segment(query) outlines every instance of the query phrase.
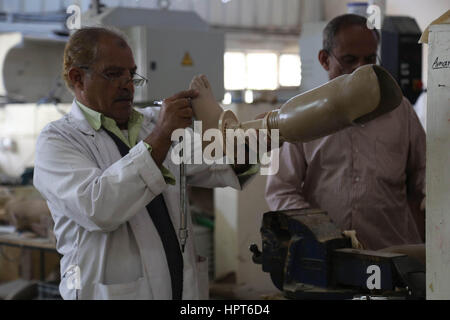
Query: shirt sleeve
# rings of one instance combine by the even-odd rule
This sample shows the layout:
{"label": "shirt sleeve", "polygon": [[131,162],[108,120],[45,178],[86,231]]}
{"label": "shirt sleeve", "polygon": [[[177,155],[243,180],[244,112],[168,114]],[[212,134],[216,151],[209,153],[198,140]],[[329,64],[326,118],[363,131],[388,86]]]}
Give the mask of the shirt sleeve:
{"label": "shirt sleeve", "polygon": [[[175,185],[176,183],[176,179],[174,175],[170,172],[170,170],[163,166],[161,166],[161,169],[160,169],[166,183],[171,185]],[[151,154],[152,148],[148,143],[144,142],[145,147],[146,146]]]}
{"label": "shirt sleeve", "polygon": [[425,240],[425,211],[420,209],[420,204],[425,196],[425,181],[426,159],[426,134],[411,104],[405,99],[408,108],[409,136],[409,147],[407,164],[406,168],[407,182],[407,195],[410,208],[416,222],[423,241]]}
{"label": "shirt sleeve", "polygon": [[270,209],[274,211],[281,210],[310,208],[310,204],[306,200],[303,194],[302,187],[303,181],[306,174],[307,167],[303,147],[301,143],[286,143],[280,148],[279,161],[271,163],[271,174],[267,176],[267,181],[265,195],[267,203]]}

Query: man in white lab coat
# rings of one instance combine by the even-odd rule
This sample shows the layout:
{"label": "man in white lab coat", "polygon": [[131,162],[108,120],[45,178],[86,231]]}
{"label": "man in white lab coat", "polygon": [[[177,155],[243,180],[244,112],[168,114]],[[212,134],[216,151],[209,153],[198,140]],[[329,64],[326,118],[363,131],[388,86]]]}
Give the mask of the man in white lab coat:
{"label": "man in white lab coat", "polygon": [[[137,111],[132,108],[134,88],[147,80],[138,75],[132,52],[124,39],[115,32],[100,28],[83,28],[71,36],[64,53],[64,77],[75,98],[70,113],[46,126],[38,138],[36,150],[34,184],[46,199],[54,220],[58,252],[62,254],[60,291],[63,299],[203,299],[208,297],[207,261],[198,257],[195,251],[191,221],[188,222],[189,235],[183,254],[177,240],[179,214],[179,169],[170,159],[171,135],[174,129],[190,127],[192,115],[190,100],[196,98],[199,92],[192,90],[181,92],[165,100],[161,108],[148,108]],[[239,189],[241,185],[236,167],[228,165],[200,165],[187,166],[188,184],[209,187],[231,186]]]}

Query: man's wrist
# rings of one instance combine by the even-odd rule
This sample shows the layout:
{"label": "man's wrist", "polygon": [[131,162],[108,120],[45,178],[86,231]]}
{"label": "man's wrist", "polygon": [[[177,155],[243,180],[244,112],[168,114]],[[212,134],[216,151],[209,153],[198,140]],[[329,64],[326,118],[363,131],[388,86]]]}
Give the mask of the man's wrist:
{"label": "man's wrist", "polygon": [[158,127],[155,127],[153,131],[150,134],[144,141],[150,145],[161,144],[163,144],[169,142],[170,145],[170,135],[165,133],[165,132]]}
{"label": "man's wrist", "polygon": [[150,146],[151,155],[154,160],[159,167],[161,167],[164,160],[171,145],[171,141],[170,136],[161,131],[159,128],[155,128],[152,133],[143,141]]}

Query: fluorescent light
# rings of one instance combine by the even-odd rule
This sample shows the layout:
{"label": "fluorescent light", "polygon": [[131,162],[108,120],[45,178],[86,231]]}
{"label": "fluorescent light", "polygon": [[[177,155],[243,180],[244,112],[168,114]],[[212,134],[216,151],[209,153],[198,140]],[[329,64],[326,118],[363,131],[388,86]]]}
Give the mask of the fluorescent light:
{"label": "fluorescent light", "polygon": [[253,103],[253,91],[251,90],[246,90],[245,92],[244,101],[249,104]]}
{"label": "fluorescent light", "polygon": [[224,97],[222,103],[225,104],[231,104],[232,102],[232,94],[230,92],[226,92],[224,95]]}

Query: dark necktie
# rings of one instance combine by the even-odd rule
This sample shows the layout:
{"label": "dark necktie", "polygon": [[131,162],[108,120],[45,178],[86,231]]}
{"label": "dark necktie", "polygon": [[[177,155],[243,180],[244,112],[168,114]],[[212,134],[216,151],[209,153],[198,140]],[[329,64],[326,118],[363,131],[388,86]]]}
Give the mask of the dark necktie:
{"label": "dark necktie", "polygon": [[[146,208],[157,230],[162,242],[165,252],[171,278],[172,294],[172,300],[181,300],[182,296],[183,282],[183,259],[178,240],[174,227],[171,220],[162,194],[158,194],[146,207]],[[105,129],[108,134],[113,140],[118,148],[122,157],[126,156],[129,152],[130,148],[113,133]]]}

